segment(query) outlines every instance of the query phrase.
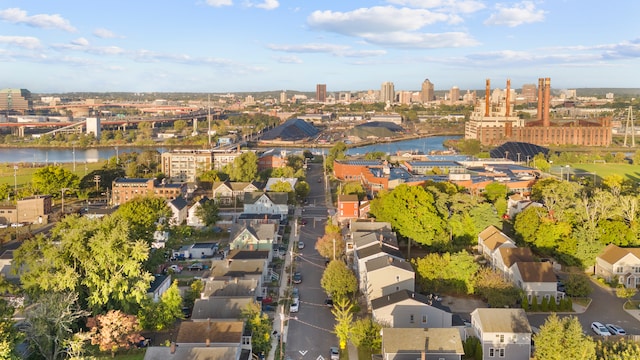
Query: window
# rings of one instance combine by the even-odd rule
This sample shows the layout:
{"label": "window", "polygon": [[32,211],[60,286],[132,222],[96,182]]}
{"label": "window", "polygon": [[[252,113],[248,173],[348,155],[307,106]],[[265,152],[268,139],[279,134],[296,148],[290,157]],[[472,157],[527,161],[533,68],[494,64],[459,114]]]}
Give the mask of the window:
{"label": "window", "polygon": [[504,343],[504,334],[500,334],[502,335],[499,335],[500,343]]}
{"label": "window", "polygon": [[617,266],[615,272],[618,273],[622,273],[623,271],[623,267],[619,266],[618,268]]}
{"label": "window", "polygon": [[494,357],[495,355],[495,349],[493,348],[489,348],[489,357]]}
{"label": "window", "polygon": [[428,315],[424,314],[422,316],[422,323],[425,324],[427,323],[427,316]]}
{"label": "window", "polygon": [[505,350],[506,349],[503,348],[499,349],[499,355],[497,356],[501,357],[505,357]]}
{"label": "window", "polygon": [[410,316],[410,323],[414,323],[414,316],[412,313]]}
{"label": "window", "polygon": [[633,268],[632,266],[632,271],[635,273],[640,273],[640,266],[634,266]]}

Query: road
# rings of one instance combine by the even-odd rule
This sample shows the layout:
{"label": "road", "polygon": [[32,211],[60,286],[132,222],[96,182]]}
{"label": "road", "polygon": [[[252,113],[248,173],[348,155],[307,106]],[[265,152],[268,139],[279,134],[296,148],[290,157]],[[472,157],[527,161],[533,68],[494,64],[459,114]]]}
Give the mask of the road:
{"label": "road", "polygon": [[[310,193],[308,197],[308,205],[304,206],[304,211],[301,215],[308,223],[304,226],[299,227],[300,235],[299,240],[305,243],[305,247],[300,251],[295,263],[295,269],[302,273],[302,283],[297,285],[300,292],[300,305],[298,314],[289,314],[298,318],[289,321],[289,327],[285,354],[292,359],[298,359],[319,360],[320,358],[329,359],[329,348],[338,344],[337,338],[332,332],[334,324],[334,317],[329,308],[324,305],[326,294],[319,284],[325,267],[325,258],[321,257],[315,249],[315,243],[318,237],[323,236],[327,218],[327,209],[325,201],[325,186],[321,164],[311,164],[306,176],[310,185]],[[322,182],[316,182],[319,177]]]}

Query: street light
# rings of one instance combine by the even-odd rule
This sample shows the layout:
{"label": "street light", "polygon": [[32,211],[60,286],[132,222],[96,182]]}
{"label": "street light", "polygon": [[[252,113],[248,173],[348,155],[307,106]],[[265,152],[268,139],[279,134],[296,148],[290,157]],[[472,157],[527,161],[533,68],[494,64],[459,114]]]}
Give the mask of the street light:
{"label": "street light", "polygon": [[18,199],[17,198],[17,174],[18,166],[16,165],[14,165],[14,198]]}

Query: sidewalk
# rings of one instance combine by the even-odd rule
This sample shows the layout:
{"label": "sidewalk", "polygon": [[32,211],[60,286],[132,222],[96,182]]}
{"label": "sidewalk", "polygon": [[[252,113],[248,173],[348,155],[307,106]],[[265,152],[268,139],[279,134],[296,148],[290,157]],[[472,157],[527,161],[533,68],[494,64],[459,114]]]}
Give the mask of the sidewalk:
{"label": "sidewalk", "polygon": [[[285,257],[279,284],[279,291],[278,302],[286,296],[290,274],[286,273],[286,269],[292,264],[292,258],[294,249],[292,245],[297,244],[300,230],[297,225],[298,218],[300,215],[300,209],[296,208],[294,214],[292,221],[293,226],[292,231],[289,236],[289,242],[287,252]],[[284,344],[286,344],[288,331],[288,324],[286,327],[282,322],[284,318],[287,324],[286,318],[288,312],[285,310],[283,305],[279,305],[276,310],[273,321],[273,329],[271,342],[272,346],[267,356],[267,360],[280,360],[275,358],[276,347],[277,349],[280,345],[280,340]]]}

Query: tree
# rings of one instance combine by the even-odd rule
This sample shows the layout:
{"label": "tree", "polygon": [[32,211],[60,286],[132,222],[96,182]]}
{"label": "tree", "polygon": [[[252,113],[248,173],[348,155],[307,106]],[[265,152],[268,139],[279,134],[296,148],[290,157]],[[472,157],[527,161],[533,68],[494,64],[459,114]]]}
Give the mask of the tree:
{"label": "tree", "polygon": [[484,196],[489,202],[494,203],[499,199],[504,199],[507,195],[508,189],[506,185],[498,182],[492,182],[485,187]]}
{"label": "tree", "polygon": [[512,306],[516,304],[516,300],[521,297],[520,291],[512,283],[505,281],[503,277],[498,273],[489,268],[483,268],[475,275],[475,293],[486,299],[488,303],[491,307],[498,308],[508,306]]}
{"label": "tree", "polygon": [[308,182],[300,180],[296,183],[295,188],[295,193],[297,198],[299,199],[303,199],[307,197],[310,192],[310,186]]}
{"label": "tree", "polygon": [[217,205],[214,201],[210,199],[206,199],[205,201],[200,202],[200,206],[196,207],[195,215],[207,226],[211,226],[216,224],[219,219],[219,209]]}
{"label": "tree", "polygon": [[284,192],[289,193],[293,191],[291,184],[287,181],[281,180],[276,182],[271,185],[270,191],[275,192]]}
{"label": "tree", "polygon": [[63,358],[66,351],[66,345],[73,337],[74,332],[78,327],[78,321],[83,318],[89,315],[89,312],[81,309],[77,303],[78,297],[76,293],[70,292],[52,292],[46,293],[39,297],[35,303],[25,309],[25,336],[32,348],[44,358],[48,360],[55,360]]}
{"label": "tree", "polygon": [[158,196],[144,196],[137,197],[119,206],[114,215],[126,221],[130,224],[131,238],[134,240],[143,240],[150,244],[153,242],[153,234],[158,227],[158,223],[169,220],[172,215],[165,199]]}
{"label": "tree", "polygon": [[464,251],[452,254],[448,253],[443,254],[431,253],[422,258],[412,259],[412,263],[416,270],[417,280],[422,287],[423,291],[436,291],[446,290],[466,294],[474,294],[474,277],[479,269],[479,265],[474,260],[473,255]]}
{"label": "tree", "polygon": [[193,308],[196,299],[199,299],[204,288],[204,284],[202,280],[199,279],[192,282],[189,289],[185,294],[184,299],[184,305],[190,308]]}
{"label": "tree", "polygon": [[334,305],[332,312],[336,320],[336,323],[334,327],[334,332],[338,338],[341,349],[345,349],[351,333],[351,329],[353,322],[353,312],[352,314],[353,305],[346,297],[342,297],[334,301]]}
{"label": "tree", "polygon": [[0,183],[0,199],[3,200],[7,199],[8,200],[13,191],[13,188],[7,183]]}
{"label": "tree", "polygon": [[591,285],[589,277],[583,274],[571,273],[565,281],[565,292],[568,296],[575,297],[585,297],[589,295],[592,291]]}
{"label": "tree", "polygon": [[257,175],[258,171],[257,165],[258,161],[257,155],[253,152],[249,151],[242,154],[234,159],[233,164],[227,166],[228,170],[229,177],[232,181],[236,181],[247,182],[255,180]]}
{"label": "tree", "polygon": [[356,277],[343,261],[339,260],[332,260],[327,266],[323,273],[321,280],[321,285],[325,292],[335,298],[339,298],[346,297],[350,294],[354,294],[358,289],[358,285]]}
{"label": "tree", "polygon": [[621,285],[616,288],[616,296],[620,298],[628,300],[630,299],[637,294],[638,290],[635,288],[627,288]]}
{"label": "tree", "polygon": [[545,360],[554,360],[575,359],[596,360],[595,344],[592,338],[584,334],[581,325],[576,317],[566,317],[561,319],[554,313],[549,316],[545,322],[540,328],[540,332],[532,337],[536,345],[534,354],[536,359]]}
{"label": "tree", "polygon": [[363,348],[372,349],[373,354],[377,352],[381,349],[382,340],[380,332],[382,328],[382,325],[373,320],[371,317],[367,317],[356,320],[352,324],[349,336],[354,345],[359,348]]}
{"label": "tree", "polygon": [[141,337],[139,330],[138,322],[135,316],[126,314],[118,310],[112,310],[103,315],[97,315],[87,320],[87,325],[91,330],[91,344],[98,345],[100,350],[104,352],[110,352],[112,356],[121,349],[128,349],[138,342]]}
{"label": "tree", "polygon": [[161,331],[166,329],[173,325],[176,319],[180,319],[184,317],[182,310],[182,305],[183,301],[178,288],[178,283],[176,279],[161,297],[159,302],[155,302],[151,299],[147,299],[144,303],[139,312],[140,323],[143,328],[155,331]]}
{"label": "tree", "polygon": [[325,235],[324,235],[318,239],[315,245],[315,248],[321,256],[330,259],[341,259],[344,253],[346,245],[344,240],[340,232],[340,228],[328,221],[325,227]]}
{"label": "tree", "polygon": [[252,351],[256,354],[268,354],[271,347],[271,342],[272,326],[271,321],[266,313],[262,313],[260,305],[256,302],[250,302],[242,312],[242,318],[246,320],[247,329],[252,335]]}
{"label": "tree", "polygon": [[77,175],[76,175],[62,167],[51,165],[40,169],[35,172],[32,177],[32,183],[34,190],[41,194],[49,194],[56,198],[62,197],[61,189],[65,188],[72,191],[79,189],[80,181]]}
{"label": "tree", "polygon": [[631,360],[640,359],[640,346],[635,341],[623,339],[611,340],[602,341],[598,341],[596,345],[596,355],[598,359],[606,359]]}
{"label": "tree", "polygon": [[349,195],[349,194],[353,194],[357,195],[359,200],[363,200],[366,195],[366,192],[360,182],[346,182],[342,187],[342,194]]}
{"label": "tree", "polygon": [[20,359],[17,349],[18,344],[22,341],[23,334],[18,331],[12,318],[15,310],[8,302],[3,299],[0,299],[0,359],[5,360],[16,360]]}

